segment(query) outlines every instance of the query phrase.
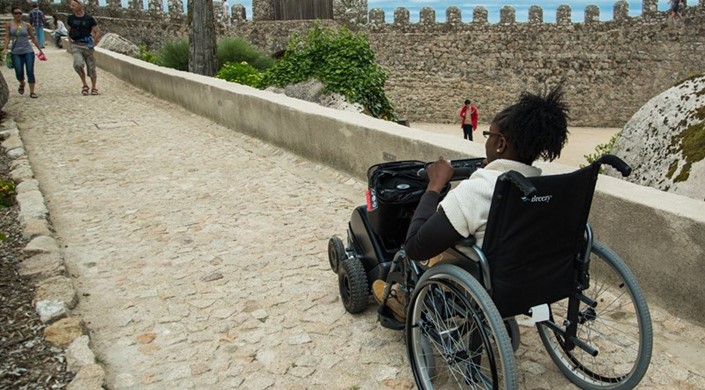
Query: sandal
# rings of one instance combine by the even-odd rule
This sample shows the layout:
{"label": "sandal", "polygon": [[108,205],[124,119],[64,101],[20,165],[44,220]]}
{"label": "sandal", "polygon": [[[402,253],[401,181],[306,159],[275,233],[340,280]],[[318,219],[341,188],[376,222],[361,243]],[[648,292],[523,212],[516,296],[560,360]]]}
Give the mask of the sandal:
{"label": "sandal", "polygon": [[91,93],[89,94],[94,95],[99,95],[99,93],[97,89],[96,88],[92,88],[91,91]]}
{"label": "sandal", "polygon": [[89,93],[89,87],[87,86],[83,86],[81,91],[82,95],[87,96]]}
{"label": "sandal", "polygon": [[35,93],[33,92],[29,94],[30,98],[38,98],[38,95]]}
{"label": "sandal", "polygon": [[18,93],[21,95],[24,94],[25,88],[25,84],[23,83],[21,83],[18,89]]}

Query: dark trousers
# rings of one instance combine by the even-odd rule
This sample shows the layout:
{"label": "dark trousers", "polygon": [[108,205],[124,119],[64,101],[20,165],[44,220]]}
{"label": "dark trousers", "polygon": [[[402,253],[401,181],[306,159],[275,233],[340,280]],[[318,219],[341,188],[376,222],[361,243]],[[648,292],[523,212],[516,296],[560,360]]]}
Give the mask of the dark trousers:
{"label": "dark trousers", "polygon": [[464,139],[467,139],[471,141],[473,140],[473,129],[472,125],[464,125],[462,126],[464,134]]}

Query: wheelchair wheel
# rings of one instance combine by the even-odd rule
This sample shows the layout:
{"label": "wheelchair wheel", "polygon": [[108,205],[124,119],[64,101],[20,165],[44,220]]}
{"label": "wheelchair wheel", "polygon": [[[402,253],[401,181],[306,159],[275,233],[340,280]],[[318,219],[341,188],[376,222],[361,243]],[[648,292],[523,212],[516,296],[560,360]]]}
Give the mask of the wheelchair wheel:
{"label": "wheelchair wheel", "polygon": [[362,262],[356,258],[349,258],[342,260],[339,264],[339,270],[338,275],[340,296],[344,306],[347,311],[354,314],[359,313],[365,310],[367,306],[370,288],[368,284],[367,277]]}
{"label": "wheelchair wheel", "polygon": [[520,331],[518,323],[514,317],[507,319],[503,320],[508,334],[510,338],[513,351],[517,351],[520,345],[520,337],[521,339]]}
{"label": "wheelchair wheel", "polygon": [[328,254],[330,266],[334,273],[338,273],[339,265],[342,260],[347,258],[347,254],[343,243],[341,239],[337,236],[333,236],[329,239],[328,246]]}
{"label": "wheelchair wheel", "polygon": [[504,323],[486,290],[467,272],[453,265],[441,264],[433,267],[424,273],[417,284],[411,299],[406,328],[406,340],[408,356],[417,387],[421,389],[452,388],[513,389],[517,388],[517,370],[511,342]]}
{"label": "wheelchair wheel", "polygon": [[[563,338],[545,325],[537,324],[539,335],[551,358],[568,379],[582,389],[630,389],[637,385],[645,374],[649,366],[652,350],[652,325],[647,304],[634,276],[623,261],[610,249],[595,240],[590,261],[590,288],[582,293],[597,302],[597,307],[591,308],[580,302],[580,321],[578,328],[577,337],[599,351],[595,358],[577,346],[571,350],[567,349]],[[551,305],[551,313],[554,323],[562,324],[567,312],[568,298]]]}

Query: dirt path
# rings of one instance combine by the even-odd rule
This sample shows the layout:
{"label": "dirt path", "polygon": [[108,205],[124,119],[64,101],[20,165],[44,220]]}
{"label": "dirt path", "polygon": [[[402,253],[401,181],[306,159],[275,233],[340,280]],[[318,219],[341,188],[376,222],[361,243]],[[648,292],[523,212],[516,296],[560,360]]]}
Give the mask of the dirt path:
{"label": "dirt path", "polygon": [[[556,162],[570,166],[578,167],[587,163],[585,155],[595,153],[595,146],[609,142],[612,136],[619,132],[621,129],[615,128],[569,127],[570,134],[567,142],[560,157]],[[411,127],[441,134],[455,135],[462,140],[463,134],[458,124],[418,123],[411,122]],[[477,129],[474,133],[473,142],[483,144],[485,139],[482,135],[482,130],[488,130],[489,124],[479,124]]]}

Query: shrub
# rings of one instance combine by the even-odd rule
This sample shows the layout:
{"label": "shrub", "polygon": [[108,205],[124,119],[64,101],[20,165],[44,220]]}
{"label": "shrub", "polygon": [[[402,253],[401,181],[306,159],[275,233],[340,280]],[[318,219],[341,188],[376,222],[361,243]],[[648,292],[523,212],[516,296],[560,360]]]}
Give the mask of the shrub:
{"label": "shrub", "polygon": [[244,61],[260,71],[265,70],[273,65],[274,61],[273,59],[243,39],[238,37],[223,38],[218,44],[217,51],[217,62],[223,66],[228,63],[235,63],[239,64]]}
{"label": "shrub", "polygon": [[181,40],[172,41],[167,43],[158,51],[156,63],[162,66],[184,71],[188,71],[189,43],[187,39],[179,39]]}
{"label": "shrub", "polygon": [[232,82],[234,82],[258,88],[260,87],[263,74],[243,60],[241,63],[229,62],[222,66],[216,75],[217,78],[223,79]]}
{"label": "shrub", "polygon": [[345,27],[337,32],[329,28],[324,28],[318,23],[303,36],[298,34],[291,36],[285,56],[265,72],[262,82],[262,88],[273,85],[281,87],[315,78],[323,83],[327,91],[340,93],[350,101],[361,104],[375,117],[390,120],[396,120],[393,107],[386,96],[384,90],[387,74],[375,61],[375,55],[363,33],[354,33]]}
{"label": "shrub", "polygon": [[[598,144],[595,148],[595,153],[591,154],[584,155],[588,164],[592,164],[595,160],[599,159],[602,155],[606,154],[610,154],[615,143],[618,137],[621,133],[621,131],[612,136],[610,140],[606,143],[602,144]],[[600,173],[604,173],[604,168],[601,168]],[[586,165],[581,165],[582,168]]]}
{"label": "shrub", "polygon": [[156,63],[157,61],[157,56],[152,52],[147,49],[146,45],[140,45],[139,48],[139,53],[136,58],[151,63]]}
{"label": "shrub", "polygon": [[15,204],[16,190],[16,186],[15,182],[11,179],[0,178],[0,207],[9,207]]}

